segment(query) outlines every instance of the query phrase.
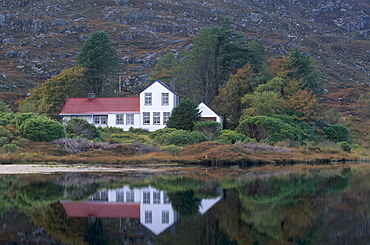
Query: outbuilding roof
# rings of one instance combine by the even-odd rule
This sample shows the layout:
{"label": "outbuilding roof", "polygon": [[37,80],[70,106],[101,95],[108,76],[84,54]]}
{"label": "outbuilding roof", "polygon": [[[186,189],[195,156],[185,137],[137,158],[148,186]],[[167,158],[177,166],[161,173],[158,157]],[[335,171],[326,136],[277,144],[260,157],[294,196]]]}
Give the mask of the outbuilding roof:
{"label": "outbuilding roof", "polygon": [[104,98],[95,98],[91,99],[87,98],[68,98],[66,102],[60,115],[88,115],[97,114],[120,113],[140,113],[140,97],[108,97]]}

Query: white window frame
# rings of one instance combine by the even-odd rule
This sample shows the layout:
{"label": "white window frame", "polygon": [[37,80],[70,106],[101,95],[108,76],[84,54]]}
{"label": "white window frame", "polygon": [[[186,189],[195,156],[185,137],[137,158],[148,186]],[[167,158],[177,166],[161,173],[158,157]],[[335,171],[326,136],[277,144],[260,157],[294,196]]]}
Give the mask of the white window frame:
{"label": "white window frame", "polygon": [[145,93],[144,96],[144,105],[147,106],[151,106],[152,104],[152,93]]}
{"label": "white window frame", "polygon": [[134,114],[126,114],[126,125],[134,125]]}
{"label": "white window frame", "polygon": [[126,191],[126,202],[131,203],[133,203],[135,201],[134,198],[134,191]]}
{"label": "white window frame", "polygon": [[153,194],[153,204],[160,204],[160,192],[158,191],[154,191]]}
{"label": "white window frame", "polygon": [[124,202],[124,191],[117,191],[116,194],[116,201],[119,202]]}
{"label": "white window frame", "polygon": [[163,125],[166,125],[168,120],[169,120],[170,114],[172,113],[168,112],[163,112]]}
{"label": "white window frame", "polygon": [[150,112],[143,112],[143,125],[150,125]]}
{"label": "white window frame", "polygon": [[152,211],[145,211],[145,223],[150,223],[151,225],[152,221]]}
{"label": "white window frame", "polygon": [[94,124],[101,125],[106,125],[108,120],[107,121],[108,117],[107,115],[94,115],[93,118]]}
{"label": "white window frame", "polygon": [[160,125],[160,112],[153,112],[153,125]]}
{"label": "white window frame", "polygon": [[162,106],[168,106],[169,104],[169,93],[162,93]]}
{"label": "white window frame", "polygon": [[124,125],[124,114],[117,114],[116,117],[116,125]]}
{"label": "white window frame", "polygon": [[163,210],[162,213],[162,224],[169,224],[169,211],[167,210]]}
{"label": "white window frame", "polygon": [[143,204],[150,204],[150,192],[148,191],[144,191],[143,194]]}

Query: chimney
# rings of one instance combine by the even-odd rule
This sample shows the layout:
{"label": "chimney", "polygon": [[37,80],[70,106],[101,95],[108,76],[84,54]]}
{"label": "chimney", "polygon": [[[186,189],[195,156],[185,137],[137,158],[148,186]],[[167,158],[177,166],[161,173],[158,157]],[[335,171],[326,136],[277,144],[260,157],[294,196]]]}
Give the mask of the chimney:
{"label": "chimney", "polygon": [[95,99],[96,95],[95,97],[95,93],[91,92],[92,93],[88,93],[87,96],[88,99]]}

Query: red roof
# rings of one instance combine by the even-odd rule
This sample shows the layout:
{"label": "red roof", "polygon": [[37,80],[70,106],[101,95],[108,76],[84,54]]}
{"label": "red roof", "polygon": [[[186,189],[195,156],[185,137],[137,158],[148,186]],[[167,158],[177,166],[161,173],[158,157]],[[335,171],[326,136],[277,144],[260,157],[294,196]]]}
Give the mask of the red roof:
{"label": "red roof", "polygon": [[119,113],[140,113],[140,97],[110,97],[108,98],[96,98],[92,99],[84,98],[68,98],[66,102],[60,115],[80,115],[85,114],[89,115],[96,114]]}
{"label": "red roof", "polygon": [[102,218],[140,218],[140,203],[120,203],[98,202],[82,202],[60,201],[69,217],[90,217],[90,216]]}

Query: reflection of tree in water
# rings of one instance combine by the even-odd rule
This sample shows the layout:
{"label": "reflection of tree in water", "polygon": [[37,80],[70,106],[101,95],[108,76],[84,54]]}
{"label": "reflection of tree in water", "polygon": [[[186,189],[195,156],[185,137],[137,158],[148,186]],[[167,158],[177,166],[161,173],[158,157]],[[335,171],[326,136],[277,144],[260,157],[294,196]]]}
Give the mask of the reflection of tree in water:
{"label": "reflection of tree in water", "polygon": [[109,244],[109,240],[108,239],[107,234],[105,234],[102,222],[102,219],[94,217],[89,217],[88,219],[90,224],[91,221],[93,223],[91,227],[89,227],[85,236],[86,241],[91,245],[102,245]]}
{"label": "reflection of tree in water", "polygon": [[178,192],[174,193],[168,193],[168,196],[171,202],[173,208],[179,213],[180,217],[187,218],[191,217],[199,213],[199,208],[201,204],[201,199],[196,197],[193,190],[189,190],[191,191]]}

